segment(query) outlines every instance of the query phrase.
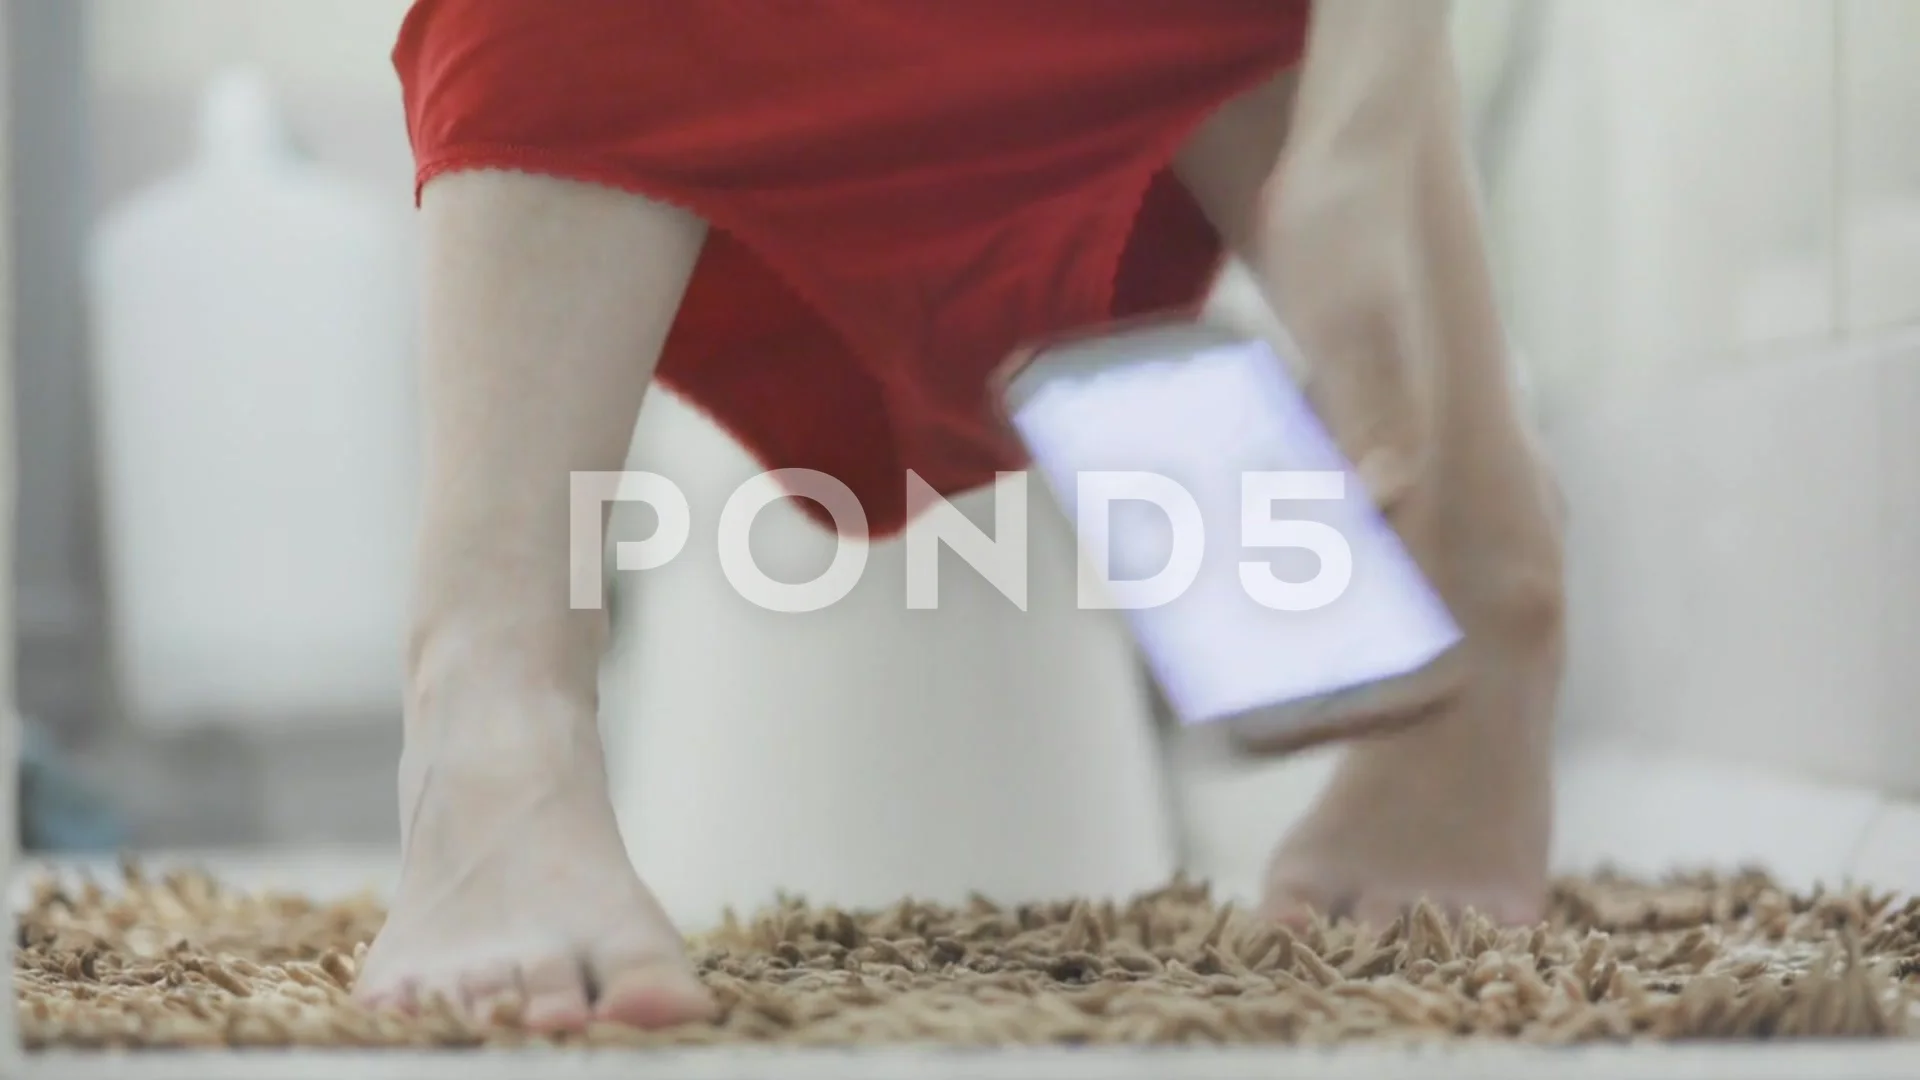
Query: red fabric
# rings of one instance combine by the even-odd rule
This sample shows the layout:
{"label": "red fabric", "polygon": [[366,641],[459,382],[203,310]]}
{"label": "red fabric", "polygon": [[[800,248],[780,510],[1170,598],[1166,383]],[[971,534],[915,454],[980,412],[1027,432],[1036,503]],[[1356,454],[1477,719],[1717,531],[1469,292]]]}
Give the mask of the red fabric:
{"label": "red fabric", "polygon": [[690,208],[713,226],[661,359],[659,379],[716,419],[768,467],[817,469],[842,479],[862,501],[874,536],[897,532],[908,519],[905,470],[913,469],[944,495],[977,487],[1024,462],[991,421],[987,374],[1021,343],[1127,316],[1190,307],[1202,299],[1219,266],[1220,241],[1167,168],[1186,135],[1220,103],[1294,63],[1304,45],[1309,0],[415,0],[394,51],[421,186],[451,169],[506,168],[611,185]]}

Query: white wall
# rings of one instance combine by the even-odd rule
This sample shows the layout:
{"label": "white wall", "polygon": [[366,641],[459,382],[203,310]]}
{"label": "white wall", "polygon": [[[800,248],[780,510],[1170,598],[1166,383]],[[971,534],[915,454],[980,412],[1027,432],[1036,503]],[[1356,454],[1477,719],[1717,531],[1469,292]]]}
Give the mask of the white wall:
{"label": "white wall", "polygon": [[1920,6],[1903,0],[1613,0],[1558,3],[1534,104],[1494,185],[1493,218],[1514,330],[1534,368],[1573,503],[1574,661],[1566,712],[1576,732],[1625,735],[1648,745],[1785,766],[1836,779],[1920,791],[1920,742],[1905,703],[1913,700],[1920,554],[1912,542],[1919,507],[1920,341],[1900,328],[1920,328],[1920,145],[1910,120],[1920,99]]}
{"label": "white wall", "polygon": [[1920,150],[1907,118],[1920,95],[1920,75],[1908,60],[1920,42],[1920,6],[1899,0],[1624,0],[1617,3],[1550,3],[1549,52],[1496,184],[1493,221],[1510,298],[1509,313],[1540,374],[1565,399],[1610,389],[1631,389],[1719,369],[1776,347],[1899,324],[1920,316],[1910,283],[1919,264]]}
{"label": "white wall", "polygon": [[257,65],[285,83],[329,91],[392,91],[393,83],[387,56],[396,27],[408,6],[407,0],[89,0],[92,10],[89,43],[95,85],[111,90],[170,90],[199,81],[225,65],[240,62]]}
{"label": "white wall", "polygon": [[403,210],[410,202],[412,172],[397,82],[388,57],[408,0],[88,0],[89,78],[94,101],[95,195],[108,203],[178,162],[186,150],[194,97],[207,78],[233,64],[251,65],[272,80],[308,149],[322,162],[385,193]]}

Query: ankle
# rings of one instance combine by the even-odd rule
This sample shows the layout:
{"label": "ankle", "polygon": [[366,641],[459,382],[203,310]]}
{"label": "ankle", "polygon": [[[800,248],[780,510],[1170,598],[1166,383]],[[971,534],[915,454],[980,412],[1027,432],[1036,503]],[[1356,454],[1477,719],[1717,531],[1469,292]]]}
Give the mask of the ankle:
{"label": "ankle", "polygon": [[408,657],[404,727],[409,745],[420,742],[430,745],[446,739],[575,741],[583,728],[597,734],[599,628],[575,617],[549,620],[459,619],[417,624]]}
{"label": "ankle", "polygon": [[406,658],[408,684],[416,688],[455,685],[487,677],[589,692],[597,685],[598,664],[608,635],[605,613],[597,610],[503,611],[491,605],[483,608],[416,612]]}
{"label": "ankle", "polygon": [[572,788],[595,778],[604,780],[605,760],[595,711],[575,698],[494,681],[441,695],[415,695],[405,717],[399,775],[404,807],[423,792],[430,778],[441,789],[497,806],[510,805],[530,791],[558,784]]}
{"label": "ankle", "polygon": [[1525,501],[1485,520],[1454,529],[1448,545],[1456,554],[1451,591],[1457,599],[1456,617],[1469,637],[1501,649],[1532,653],[1558,652],[1565,634],[1567,597],[1563,532],[1554,500],[1557,490],[1543,484],[1524,493]]}

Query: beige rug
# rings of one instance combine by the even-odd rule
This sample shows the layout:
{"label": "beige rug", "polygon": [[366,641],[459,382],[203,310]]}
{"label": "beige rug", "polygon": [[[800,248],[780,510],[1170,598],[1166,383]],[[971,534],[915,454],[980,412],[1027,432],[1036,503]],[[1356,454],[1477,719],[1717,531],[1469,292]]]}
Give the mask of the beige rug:
{"label": "beige rug", "polygon": [[[1472,916],[1453,926],[1425,908],[1384,929],[1318,925],[1297,934],[1260,924],[1183,882],[1120,906],[1074,901],[1004,907],[980,898],[959,909],[907,901],[880,912],[843,912],[790,901],[693,943],[698,967],[724,1007],[719,1022],[650,1033],[604,1026],[573,1042],[627,1046],[763,1042],[815,1045],[934,1043],[967,1046],[1057,1043],[1192,1044],[1445,1040],[1472,1037],[1552,1043],[1607,1040],[1900,1035],[1920,989],[1920,903],[1862,891],[1795,896],[1754,872],[1730,877],[1686,876],[1655,885],[1605,875],[1561,883],[1546,924],[1501,932]],[[523,1045],[533,1041],[503,1012],[486,1023],[468,1023],[444,1008],[416,1018],[366,1014],[347,1000],[357,961],[383,917],[373,900],[320,904],[295,895],[243,895],[190,872],[147,881],[134,867],[125,888],[39,886],[19,925],[16,975],[23,1036],[31,1047],[364,1046]]]}

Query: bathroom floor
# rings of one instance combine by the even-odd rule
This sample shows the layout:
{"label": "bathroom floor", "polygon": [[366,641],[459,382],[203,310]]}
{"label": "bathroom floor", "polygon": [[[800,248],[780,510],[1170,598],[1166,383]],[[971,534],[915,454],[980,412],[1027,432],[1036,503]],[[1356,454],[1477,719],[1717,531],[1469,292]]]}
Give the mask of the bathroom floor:
{"label": "bathroom floor", "polygon": [[[1619,1077],[1866,1078],[1912,1076],[1920,1057],[1920,1045],[1903,1039],[1856,1042],[1604,1044],[1552,1050],[1489,1041],[1410,1051],[1355,1045],[1336,1049],[1011,1049],[984,1051],[881,1049],[855,1052],[746,1046],[553,1053],[531,1050],[214,1052],[181,1051],[113,1058],[115,1072],[142,1079],[324,1076],[502,1078],[538,1070],[543,1075],[572,1076],[747,1077],[1061,1078],[1078,1077],[1415,1077]],[[1764,864],[1792,890],[1853,880],[1904,893],[1920,891],[1920,807],[1862,792],[1797,783],[1764,772],[1588,753],[1563,771],[1561,867],[1584,868],[1608,860],[1640,875],[1678,866]],[[365,890],[384,891],[398,867],[392,849],[370,845],[277,852],[208,852],[154,860],[157,867],[188,862],[241,889],[273,888],[326,900]],[[1209,819],[1284,818],[1288,802],[1309,799],[1318,784],[1311,764],[1295,771],[1293,784],[1217,777],[1189,789],[1186,800],[1194,831],[1205,836]],[[30,1057],[25,1077],[97,1076],[104,1058],[91,1052],[55,1051]],[[1234,879],[1240,858],[1233,849],[1201,846],[1191,854],[1221,879]],[[61,864],[64,874],[89,868],[101,881],[115,878],[112,865]],[[28,899],[25,880],[16,880],[11,897],[16,906]]]}
{"label": "bathroom floor", "polygon": [[[1776,1076],[1908,1075],[1920,1046],[1884,1039],[1920,1001],[1903,983],[1920,955],[1920,905],[1871,890],[1793,895],[1751,874],[1644,887],[1613,878],[1561,887],[1551,930],[1498,933],[1482,925],[1450,930],[1423,912],[1381,937],[1319,927],[1291,936],[1237,920],[1194,886],[1177,886],[1133,905],[917,906],[855,916],[788,906],[756,921],[724,927],[695,945],[708,981],[731,1005],[726,1022],[682,1036],[605,1032],[591,1052],[531,1057],[511,1037],[477,1058],[463,1052],[165,1052],[115,1058],[114,1069],[138,1076],[307,1076],[322,1067],[370,1076],[505,1075],[520,1067],[587,1077],[644,1067],[657,1076],[1085,1076],[1234,1076],[1451,1075]],[[378,901],[351,897],[334,904],[255,900],[191,874],[119,890],[103,872],[106,895],[74,887],[58,898],[27,896],[19,985],[28,1035],[61,1043],[116,1029],[140,1042],[185,1048],[210,1043],[478,1041],[455,1021],[376,1024],[343,1002],[354,948],[379,922]],[[347,852],[274,862],[195,860],[236,881],[288,887],[305,876],[321,892],[346,880]],[[1196,1050],[996,1048],[1072,1039],[1209,1043]],[[60,1050],[30,1058],[35,1077],[96,1073],[100,1055]],[[1861,1042],[1727,1044],[1748,1034],[1852,1036]],[[818,1051],[808,1042],[902,1047],[922,1042],[996,1049]],[[1213,1044],[1278,1038],[1323,1049],[1217,1049]],[[1599,1039],[1578,1049],[1523,1049],[1515,1040]],[[1474,1038],[1432,1046],[1443,1033]],[[1616,1045],[1629,1037],[1665,1045]],[[1711,1050],[1687,1040],[1721,1039]]]}

